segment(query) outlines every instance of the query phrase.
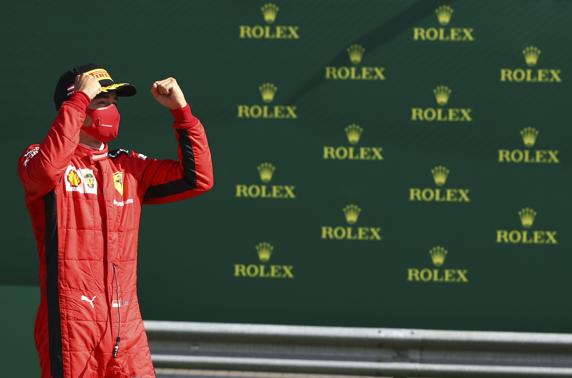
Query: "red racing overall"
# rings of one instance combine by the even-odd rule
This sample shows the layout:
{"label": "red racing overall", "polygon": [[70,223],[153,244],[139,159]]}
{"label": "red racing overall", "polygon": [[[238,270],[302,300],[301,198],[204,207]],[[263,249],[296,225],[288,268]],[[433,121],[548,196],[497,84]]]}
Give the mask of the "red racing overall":
{"label": "red racing overall", "polygon": [[179,161],[149,159],[140,154],[123,150],[108,153],[107,148],[97,151],[80,144],[80,132],[90,100],[83,92],[77,92],[63,103],[47,136],[40,145],[31,145],[19,159],[19,174],[25,190],[26,202],[31,218],[39,256],[39,279],[41,298],[35,324],[35,337],[43,378],[108,377],[139,378],[155,377],[136,292],[138,231],[142,204],[157,204],[191,198],[207,191],[214,185],[210,150],[203,126],[192,114],[189,106],[172,111],[179,152]]}

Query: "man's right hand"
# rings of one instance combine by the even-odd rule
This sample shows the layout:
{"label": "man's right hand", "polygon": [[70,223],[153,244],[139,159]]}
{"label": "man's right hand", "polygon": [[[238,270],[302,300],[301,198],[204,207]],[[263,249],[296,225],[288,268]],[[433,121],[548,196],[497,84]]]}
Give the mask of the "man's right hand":
{"label": "man's right hand", "polygon": [[75,79],[74,90],[76,92],[80,91],[84,93],[92,100],[101,92],[101,86],[98,80],[94,77],[88,74],[84,73],[83,74],[77,75]]}

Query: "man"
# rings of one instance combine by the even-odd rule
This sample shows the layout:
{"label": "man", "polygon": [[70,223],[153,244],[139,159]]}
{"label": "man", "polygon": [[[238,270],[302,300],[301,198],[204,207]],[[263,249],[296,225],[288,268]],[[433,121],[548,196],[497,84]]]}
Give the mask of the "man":
{"label": "man", "polygon": [[19,160],[19,174],[25,190],[27,207],[31,216],[40,262],[39,276],[41,299],[35,323],[35,337],[43,378],[107,377],[140,378],[155,377],[136,294],[137,243],[141,205],[164,203],[190,198],[210,190],[214,184],[210,150],[202,124],[192,113],[176,80],[171,78],[154,82],[150,92],[159,103],[170,110],[174,118],[174,128],[178,143],[179,161],[148,159],[144,155],[122,149],[108,152],[107,143],[117,136],[120,118],[116,103],[117,97],[133,96],[137,92],[131,84],[114,82],[106,70],[92,63],[75,68],[63,74],[57,83],[54,100],[58,113],[47,135],[41,143],[29,146]]}

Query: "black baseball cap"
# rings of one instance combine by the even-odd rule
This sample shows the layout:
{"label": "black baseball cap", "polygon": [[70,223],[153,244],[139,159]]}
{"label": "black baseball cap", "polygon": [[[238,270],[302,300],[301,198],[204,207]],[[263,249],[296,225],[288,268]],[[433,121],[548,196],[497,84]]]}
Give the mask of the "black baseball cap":
{"label": "black baseball cap", "polygon": [[101,93],[115,93],[119,96],[126,97],[136,95],[136,89],[131,83],[118,83],[114,81],[106,70],[97,64],[90,63],[75,67],[67,71],[60,76],[55,89],[53,99],[57,111],[63,102],[74,93],[74,85],[76,76],[83,73],[87,73],[99,79],[99,82],[102,87]]}

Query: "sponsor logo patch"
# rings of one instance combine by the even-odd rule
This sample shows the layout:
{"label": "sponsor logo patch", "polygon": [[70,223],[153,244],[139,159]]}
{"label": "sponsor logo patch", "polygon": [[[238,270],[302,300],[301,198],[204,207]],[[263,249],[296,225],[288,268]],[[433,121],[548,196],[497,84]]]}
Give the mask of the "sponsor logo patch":
{"label": "sponsor logo patch", "polygon": [[70,187],[74,188],[78,188],[82,181],[78,173],[75,169],[72,169],[67,173],[66,178],[67,183],[69,183]]}
{"label": "sponsor logo patch", "polygon": [[28,167],[27,166],[29,162],[39,151],[39,146],[37,146],[30,150],[24,155],[25,159],[23,163],[24,167]]}
{"label": "sponsor logo patch", "polygon": [[96,183],[94,175],[90,172],[86,172],[83,176],[84,176],[86,186],[91,189],[95,188]]}
{"label": "sponsor logo patch", "polygon": [[124,192],[123,189],[123,172],[116,172],[113,174],[113,178],[114,186],[118,193],[119,193],[122,197]]}
{"label": "sponsor logo patch", "polygon": [[84,295],[82,295],[80,299],[83,301],[88,302],[91,306],[92,309],[95,308],[94,305],[94,301],[96,298],[96,296],[93,296],[90,300],[90,298]]}
{"label": "sponsor logo patch", "polygon": [[113,202],[114,205],[117,206],[121,207],[126,205],[133,204],[134,202],[133,198],[129,198],[124,201],[118,201],[114,199]]}
{"label": "sponsor logo patch", "polygon": [[65,176],[65,183],[66,191],[71,192],[78,192],[86,194],[92,194],[97,195],[97,181],[93,173],[93,170],[86,168],[79,169],[71,165],[66,169]]}

